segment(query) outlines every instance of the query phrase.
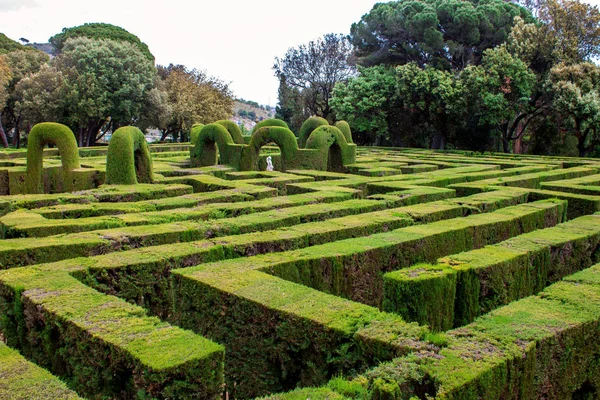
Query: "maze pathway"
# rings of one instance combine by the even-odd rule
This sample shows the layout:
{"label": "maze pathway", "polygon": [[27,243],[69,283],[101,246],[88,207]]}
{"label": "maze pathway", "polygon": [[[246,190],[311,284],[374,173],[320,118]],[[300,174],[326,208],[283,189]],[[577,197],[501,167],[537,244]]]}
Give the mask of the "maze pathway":
{"label": "maze pathway", "polygon": [[[0,399],[35,398],[148,398],[399,399],[419,398],[476,399],[598,398],[600,392],[600,163],[592,159],[444,153],[413,149],[359,148],[357,160],[345,173],[305,170],[239,172],[223,166],[187,168],[185,148],[162,146],[154,158],[155,184],[109,186],[73,193],[0,196]],[[89,151],[81,164],[102,166],[103,156]],[[9,160],[17,169],[21,162],[17,153]]]}

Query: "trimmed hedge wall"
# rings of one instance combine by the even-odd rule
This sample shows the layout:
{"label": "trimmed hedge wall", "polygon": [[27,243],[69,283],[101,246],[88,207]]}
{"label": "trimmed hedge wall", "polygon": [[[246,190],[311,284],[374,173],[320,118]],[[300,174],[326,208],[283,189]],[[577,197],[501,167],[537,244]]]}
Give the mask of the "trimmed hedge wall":
{"label": "trimmed hedge wall", "polygon": [[110,140],[107,153],[106,170],[106,183],[120,185],[133,185],[139,183],[153,183],[153,170],[152,161],[146,140],[142,132],[138,128],[131,126],[126,126],[118,129],[114,132]]}

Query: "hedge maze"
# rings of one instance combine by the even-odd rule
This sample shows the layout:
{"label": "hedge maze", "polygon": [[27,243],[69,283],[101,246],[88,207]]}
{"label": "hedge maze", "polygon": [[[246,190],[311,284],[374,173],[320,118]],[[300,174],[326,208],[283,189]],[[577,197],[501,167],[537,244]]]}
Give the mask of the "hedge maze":
{"label": "hedge maze", "polygon": [[[38,183],[31,185],[26,152],[0,152],[0,399],[216,399],[220,398],[319,399],[599,399],[600,393],[600,162],[590,159],[444,153],[413,149],[356,148],[346,123],[331,126],[318,119],[310,119],[298,139],[284,126],[268,121],[247,138],[225,121],[192,128],[193,144],[147,145],[137,128],[125,127],[115,132],[109,148],[69,150],[59,141],[57,149],[46,149],[42,169],[41,144],[62,134],[51,125],[40,136],[34,161]],[[264,171],[265,156],[272,156],[277,171]],[[79,186],[72,184],[78,170],[85,178]]]}

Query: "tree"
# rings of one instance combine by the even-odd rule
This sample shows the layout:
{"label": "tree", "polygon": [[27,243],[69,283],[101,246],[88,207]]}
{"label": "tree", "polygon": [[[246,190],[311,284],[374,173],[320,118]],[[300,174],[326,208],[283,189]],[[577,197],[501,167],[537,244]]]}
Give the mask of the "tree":
{"label": "tree", "polygon": [[332,106],[339,118],[348,121],[354,132],[354,141],[358,144],[380,144],[382,140],[390,139],[397,144],[403,144],[398,129],[399,118],[398,111],[400,107],[396,89],[396,78],[394,69],[381,66],[366,68],[359,68],[359,75],[350,79],[345,83],[338,83],[333,91]]}
{"label": "tree", "polygon": [[96,143],[98,131],[109,121],[115,129],[122,125],[134,124],[139,117],[149,92],[153,87],[156,69],[151,61],[135,46],[127,42],[118,42],[111,40],[95,40],[81,37],[67,40],[64,45],[62,53],[52,60],[51,65],[64,75],[65,94],[64,103],[67,124],[76,132],[80,146],[88,146]]}
{"label": "tree", "polygon": [[54,67],[44,64],[39,71],[34,74],[29,75],[19,81],[15,88],[14,94],[15,104],[14,106],[16,111],[21,117],[24,122],[32,126],[41,122],[57,122],[65,119],[64,112],[64,100],[66,96],[64,80],[64,75]]}
{"label": "tree", "polygon": [[23,78],[40,70],[41,66],[47,63],[49,57],[44,53],[34,50],[17,50],[5,54],[0,57],[10,68],[12,77],[7,86],[8,98],[4,106],[0,111],[0,131],[4,132],[5,127],[7,132],[14,129],[13,140],[13,145],[20,147],[20,130],[22,122],[22,117],[19,111],[15,109],[15,103],[16,99],[14,96],[15,89],[17,85]]}
{"label": "tree", "polygon": [[154,64],[154,57],[150,52],[147,45],[140,40],[137,36],[132,34],[124,29],[120,27],[104,23],[87,23],[80,26],[68,28],[63,28],[62,32],[51,37],[49,41],[55,48],[58,53],[62,52],[66,42],[70,39],[82,37],[99,40],[106,39],[123,42],[127,42],[133,45],[150,61]]}
{"label": "tree", "polygon": [[485,50],[499,45],[505,41],[513,24],[516,15],[528,22],[532,21],[531,13],[523,7],[500,0],[484,0],[476,2],[457,0],[402,0],[383,3],[377,3],[372,10],[351,26],[351,39],[359,64],[367,66],[380,64],[399,65],[414,62],[420,67],[431,66],[438,68],[459,70],[471,65],[478,65]]}
{"label": "tree", "polygon": [[287,83],[286,77],[282,73],[279,77],[280,84],[278,90],[278,103],[276,107],[276,111],[275,118],[285,121],[293,132],[298,132],[301,126],[306,119],[310,117],[310,112],[305,109],[301,93],[299,89],[295,87],[290,87]]}
{"label": "tree", "polygon": [[348,38],[342,35],[328,34],[321,38],[288,50],[282,59],[276,57],[273,69],[281,84],[282,78],[287,87],[297,89],[300,93],[303,106],[310,114],[319,116],[333,121],[334,117],[330,102],[333,89],[338,82],[344,82],[355,73],[355,69],[348,62],[351,52],[351,45]]}
{"label": "tree", "polygon": [[537,78],[523,61],[511,55],[504,45],[494,49],[485,50],[482,66],[471,66],[462,71],[459,78],[465,91],[460,99],[463,103],[456,106],[462,106],[466,117],[475,116],[481,128],[488,127],[500,133],[504,152],[510,152],[510,142],[522,139],[528,126],[542,111],[540,105],[533,101]]}
{"label": "tree", "polygon": [[420,68],[416,63],[410,63],[396,68],[397,84],[397,96],[403,109],[403,113],[409,118],[414,129],[421,130],[420,134],[428,139],[431,143],[431,149],[444,149],[448,136],[452,134],[456,125],[453,121],[453,108],[462,95],[462,86],[457,83],[454,75],[450,72],[436,69],[432,67]]}
{"label": "tree", "polygon": [[163,131],[161,141],[169,135],[184,140],[183,136],[187,134],[194,123],[208,124],[217,120],[229,118],[233,113],[234,98],[227,84],[214,77],[208,76],[205,72],[194,69],[190,70],[184,66],[171,64],[167,67],[159,67],[159,75],[162,79],[164,89],[166,96],[169,113],[163,125],[156,126]]}
{"label": "tree", "polygon": [[[9,66],[4,58],[0,57],[0,110],[4,108],[9,96],[7,87],[12,78],[12,73]],[[7,138],[4,130],[0,120],[0,139],[2,142],[3,147],[8,148],[8,143]],[[0,111],[0,118],[1,116],[1,111]]]}
{"label": "tree", "polygon": [[600,145],[600,68],[591,63],[583,63],[570,65],[562,63],[556,66],[550,72],[551,90],[554,96],[554,110],[560,115],[559,128],[568,131],[577,138],[579,155],[583,157],[595,147]]}
{"label": "tree", "polygon": [[552,36],[557,41],[554,52],[558,62],[573,63],[587,61],[600,55],[600,12],[597,7],[577,0],[546,0],[540,9],[540,19],[544,24],[546,34]]}

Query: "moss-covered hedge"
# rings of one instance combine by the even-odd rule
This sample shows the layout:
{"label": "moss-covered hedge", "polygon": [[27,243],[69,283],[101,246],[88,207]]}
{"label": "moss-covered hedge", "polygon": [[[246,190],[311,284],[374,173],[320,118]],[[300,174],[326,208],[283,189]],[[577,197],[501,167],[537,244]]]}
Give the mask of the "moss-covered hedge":
{"label": "moss-covered hedge", "polygon": [[307,119],[301,126],[298,136],[298,144],[299,148],[305,148],[308,138],[313,131],[320,126],[325,125],[329,125],[328,121],[321,117],[314,116]]}
{"label": "moss-covered hedge", "polygon": [[205,125],[200,123],[197,123],[193,124],[190,130],[190,144],[195,145],[197,141],[199,134],[201,130],[204,126]]}
{"label": "moss-covered hedge", "polygon": [[230,134],[235,144],[245,144],[244,137],[243,139],[242,133],[239,127],[234,121],[228,120],[219,120],[214,123],[219,124],[225,127]]}
{"label": "moss-covered hedge", "polygon": [[289,129],[289,127],[286,122],[280,119],[265,119],[265,120],[258,122],[254,127],[251,133],[251,135],[252,135],[262,127],[275,126],[283,127]]}
{"label": "moss-covered hedge", "polygon": [[143,134],[138,128],[131,126],[126,126],[118,129],[114,132],[110,140],[107,153],[106,170],[106,183],[118,185],[131,185],[139,183],[152,183],[154,179],[153,174],[153,166],[147,143]]}
{"label": "moss-covered hedge", "polygon": [[72,178],[72,172],[80,167],[79,157],[76,140],[74,134],[67,126],[56,123],[47,122],[35,125],[31,130],[28,137],[27,162],[27,173],[25,178],[26,192],[20,193],[44,193],[43,182],[43,149],[46,144],[52,144],[56,145],[60,154],[62,166],[62,175],[66,191],[70,191],[70,187],[69,182]]}

